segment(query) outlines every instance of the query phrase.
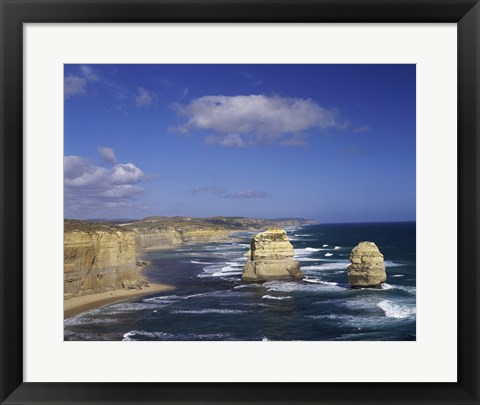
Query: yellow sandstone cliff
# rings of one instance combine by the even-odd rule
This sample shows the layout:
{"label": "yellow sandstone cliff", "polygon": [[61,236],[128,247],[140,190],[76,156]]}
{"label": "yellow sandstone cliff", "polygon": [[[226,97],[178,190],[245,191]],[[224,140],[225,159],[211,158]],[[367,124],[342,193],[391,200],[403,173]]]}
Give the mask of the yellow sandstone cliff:
{"label": "yellow sandstone cliff", "polygon": [[124,288],[140,288],[147,284],[141,275],[141,266],[136,265],[136,251],[135,234],[130,231],[125,231],[118,227],[109,225],[86,223],[82,221],[65,221],[64,238],[64,298],[95,293]]}
{"label": "yellow sandstone cliff", "polygon": [[300,268],[300,263],[294,259],[294,252],[293,248],[284,229],[278,228],[269,228],[266,231],[259,233],[252,238],[247,256],[247,260],[243,270],[242,281],[249,281],[268,280],[283,279],[303,279],[303,274]]}

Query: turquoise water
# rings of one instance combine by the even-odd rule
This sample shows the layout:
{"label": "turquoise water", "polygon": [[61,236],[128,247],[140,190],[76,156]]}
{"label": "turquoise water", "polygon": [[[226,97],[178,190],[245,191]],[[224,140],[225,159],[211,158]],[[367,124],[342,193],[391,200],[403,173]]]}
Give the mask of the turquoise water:
{"label": "turquoise water", "polygon": [[[306,277],[303,281],[270,281],[262,283],[245,284],[241,282],[242,267],[252,234],[244,234],[234,243],[215,243],[185,247],[173,250],[149,253],[146,258],[151,262],[146,274],[152,281],[176,286],[175,290],[90,311],[65,321],[65,340],[307,340],[312,341],[335,340],[416,340],[416,223],[375,223],[371,224],[336,224],[312,225],[287,231]],[[350,289],[347,284],[347,269],[350,251],[357,243],[366,240],[375,242],[384,255],[387,272],[387,282],[382,289]]]}

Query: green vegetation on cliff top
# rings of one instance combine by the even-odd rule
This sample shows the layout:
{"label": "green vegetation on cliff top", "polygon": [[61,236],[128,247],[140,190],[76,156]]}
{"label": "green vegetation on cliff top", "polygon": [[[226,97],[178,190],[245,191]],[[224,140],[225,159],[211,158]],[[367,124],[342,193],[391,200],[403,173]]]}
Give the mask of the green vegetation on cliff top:
{"label": "green vegetation on cliff top", "polygon": [[223,217],[223,216],[204,218],[154,216],[138,220],[126,222],[108,221],[89,221],[65,219],[64,224],[64,232],[77,231],[91,232],[95,231],[116,232],[124,230],[131,230],[165,229],[169,228],[180,229],[188,228],[193,229],[244,231],[255,230],[275,226],[285,227],[298,226],[317,223],[316,221],[300,218],[264,219],[260,219],[241,217]]}

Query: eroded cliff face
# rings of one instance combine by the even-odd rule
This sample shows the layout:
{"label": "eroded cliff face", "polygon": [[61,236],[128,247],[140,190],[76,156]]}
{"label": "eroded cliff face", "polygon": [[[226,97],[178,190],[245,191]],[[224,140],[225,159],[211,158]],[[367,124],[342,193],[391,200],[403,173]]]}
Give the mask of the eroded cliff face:
{"label": "eroded cliff face", "polygon": [[293,247],[288,238],[285,230],[278,228],[269,228],[269,229],[254,236],[251,241],[249,250],[247,254],[247,261],[244,267],[242,278],[243,281],[274,280],[275,279],[303,279],[303,274],[300,268],[300,263],[293,259],[294,255]]}
{"label": "eroded cliff face", "polygon": [[144,251],[166,249],[177,247],[186,244],[196,244],[212,242],[217,242],[228,239],[230,232],[226,230],[208,229],[182,229],[178,230],[172,227],[173,228],[157,229],[144,229],[140,228],[134,229],[136,237],[136,241],[139,251]]}
{"label": "eroded cliff face", "polygon": [[79,221],[72,222],[65,223],[64,240],[64,298],[73,296],[82,295],[124,288],[140,288],[147,283],[140,274],[141,267],[136,265],[136,251],[135,234],[129,231],[125,231],[113,226],[102,225],[94,226],[90,224],[86,225]]}
{"label": "eroded cliff face", "polygon": [[238,232],[257,230],[273,225],[280,226],[296,226],[312,222],[307,220],[297,219],[287,219],[271,220],[237,217],[222,217],[202,218],[180,217],[149,217],[142,220],[121,224],[121,228],[135,232],[137,245],[137,254],[143,250],[153,250],[168,249],[187,244],[196,244],[214,242],[219,242],[231,240],[231,236]]}
{"label": "eroded cliff face", "polygon": [[[192,218],[189,217],[149,217],[142,220],[116,225],[106,223],[75,220],[64,220],[64,298],[124,288],[140,288],[147,283],[141,275],[142,266],[137,266],[136,261],[143,251],[169,249],[184,245],[226,241],[231,240],[231,235],[237,232],[251,231],[278,223],[287,226],[296,226],[310,221],[298,219],[267,220],[237,217]],[[256,262],[258,276],[276,271],[277,266],[289,265],[283,269],[295,274],[298,262],[292,260],[294,251],[283,233],[279,238],[286,238],[287,250],[280,255],[261,258],[262,252],[261,241],[258,242],[257,257],[262,260]],[[276,262],[268,264],[272,259]],[[271,247],[275,249],[275,242]],[[282,274],[288,278],[289,274]]]}

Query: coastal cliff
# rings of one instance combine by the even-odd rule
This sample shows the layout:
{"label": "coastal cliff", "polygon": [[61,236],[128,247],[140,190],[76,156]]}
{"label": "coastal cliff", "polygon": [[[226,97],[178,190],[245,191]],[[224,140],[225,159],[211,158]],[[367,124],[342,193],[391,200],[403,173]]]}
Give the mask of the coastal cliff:
{"label": "coastal cliff", "polygon": [[146,251],[174,248],[182,245],[229,241],[236,232],[256,231],[271,226],[295,227],[314,222],[301,219],[285,219],[271,220],[236,217],[193,218],[187,217],[149,217],[142,220],[112,224],[114,223],[71,220],[64,220],[64,297],[67,298],[123,289],[127,290],[132,289],[140,290],[148,284],[141,274],[142,265],[137,265],[140,256]]}
{"label": "coastal cliff", "polygon": [[128,289],[132,288],[139,289],[147,283],[140,274],[141,267],[136,265],[136,245],[134,232],[124,230],[117,226],[81,221],[65,220],[64,225],[64,298],[96,293],[124,288]]}
{"label": "coastal cliff", "polygon": [[119,224],[123,229],[133,231],[136,236],[137,251],[144,251],[166,249],[177,247],[182,245],[229,241],[233,238],[236,232],[248,232],[261,230],[272,226],[291,227],[295,227],[316,222],[303,219],[290,218],[282,219],[261,219],[238,217],[220,217],[202,218],[180,217],[149,217],[141,220]]}

